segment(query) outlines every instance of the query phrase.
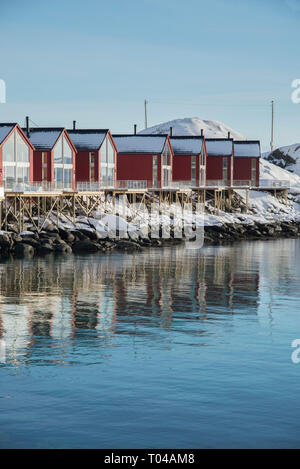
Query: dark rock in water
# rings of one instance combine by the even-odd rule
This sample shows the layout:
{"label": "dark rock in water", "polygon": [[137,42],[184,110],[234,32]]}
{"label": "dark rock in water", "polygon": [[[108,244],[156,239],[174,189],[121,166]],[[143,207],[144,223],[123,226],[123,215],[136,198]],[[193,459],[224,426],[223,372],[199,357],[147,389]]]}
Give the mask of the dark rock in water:
{"label": "dark rock in water", "polygon": [[151,242],[150,239],[146,238],[142,238],[144,239],[141,239],[140,244],[142,246],[151,246]]}
{"label": "dark rock in water", "polygon": [[69,243],[73,243],[75,241],[75,237],[74,234],[68,231],[61,228],[59,228],[59,234],[61,238],[62,239],[67,242]]}
{"label": "dark rock in water", "polygon": [[45,254],[53,252],[54,250],[51,244],[49,243],[42,243],[38,246],[37,251],[40,254]]}
{"label": "dark rock in water", "polygon": [[82,228],[81,229],[77,231],[79,231],[87,238],[93,240],[98,240],[98,238],[97,234],[95,230],[91,230]]}
{"label": "dark rock in water", "polygon": [[14,249],[14,254],[18,256],[28,256],[26,255],[32,256],[34,253],[34,249],[31,245],[24,243],[16,243]]}
{"label": "dark rock in water", "polygon": [[12,246],[13,243],[11,238],[9,234],[5,233],[1,233],[3,234],[0,234],[0,246],[2,250],[9,250]]}
{"label": "dark rock in water", "polygon": [[40,244],[48,244],[52,246],[53,242],[53,238],[50,238],[52,237],[47,238],[42,237],[40,240]]}
{"label": "dark rock in water", "polygon": [[72,248],[73,252],[95,252],[99,250],[99,246],[89,240],[83,240],[81,241],[77,241],[73,243]]}
{"label": "dark rock in water", "polygon": [[78,240],[76,241],[80,240],[85,241],[90,239],[79,230],[72,230],[73,237],[74,235],[75,237],[75,241]]}
{"label": "dark rock in water", "polygon": [[133,241],[121,240],[120,239],[117,243],[117,249],[124,250],[140,250],[141,248],[139,244]]}
{"label": "dark rock in water", "polygon": [[68,254],[72,253],[72,249],[68,244],[64,243],[57,243],[59,244],[55,244],[54,247],[55,252],[58,252],[64,254]]}
{"label": "dark rock in water", "polygon": [[40,245],[39,241],[36,240],[36,239],[29,237],[22,237],[22,241],[21,242],[32,246],[33,248],[37,249]]}

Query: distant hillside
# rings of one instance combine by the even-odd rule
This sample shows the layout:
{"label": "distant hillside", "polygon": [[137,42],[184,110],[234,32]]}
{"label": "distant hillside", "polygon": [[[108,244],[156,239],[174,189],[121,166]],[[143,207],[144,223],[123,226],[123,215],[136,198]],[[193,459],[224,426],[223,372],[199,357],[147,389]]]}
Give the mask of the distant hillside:
{"label": "distant hillside", "polygon": [[191,118],[177,119],[159,124],[148,128],[139,132],[141,134],[169,134],[171,126],[173,129],[173,135],[201,135],[201,130],[203,128],[204,136],[208,138],[227,138],[229,131],[232,138],[237,139],[246,139],[240,133],[232,129],[221,122],[203,119],[196,117]]}
{"label": "distant hillside", "polygon": [[300,142],[292,145],[281,147],[276,149],[272,152],[267,153],[263,155],[264,158],[280,167],[285,169],[300,176]]}

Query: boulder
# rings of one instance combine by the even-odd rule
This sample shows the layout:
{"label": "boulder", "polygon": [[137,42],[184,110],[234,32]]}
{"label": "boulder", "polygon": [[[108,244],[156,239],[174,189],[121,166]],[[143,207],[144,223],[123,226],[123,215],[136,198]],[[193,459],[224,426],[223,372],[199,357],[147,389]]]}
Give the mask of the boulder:
{"label": "boulder", "polygon": [[99,250],[100,246],[95,243],[94,243],[89,240],[83,240],[81,241],[75,241],[72,246],[73,253],[74,252],[95,252]]}
{"label": "boulder", "polygon": [[23,243],[16,243],[14,249],[14,254],[17,256],[33,256],[34,252],[34,248],[29,244]]}

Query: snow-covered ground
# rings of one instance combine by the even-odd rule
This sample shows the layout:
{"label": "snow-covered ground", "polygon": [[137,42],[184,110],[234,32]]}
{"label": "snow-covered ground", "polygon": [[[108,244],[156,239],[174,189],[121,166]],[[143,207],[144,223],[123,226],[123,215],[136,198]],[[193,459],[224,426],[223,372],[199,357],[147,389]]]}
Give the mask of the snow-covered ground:
{"label": "snow-covered ground", "polygon": [[290,184],[290,193],[300,193],[300,176],[295,173],[291,173],[291,172],[276,165],[262,158],[261,157],[260,164],[260,179],[262,180],[266,179],[273,180],[278,180],[282,181],[287,180]]}

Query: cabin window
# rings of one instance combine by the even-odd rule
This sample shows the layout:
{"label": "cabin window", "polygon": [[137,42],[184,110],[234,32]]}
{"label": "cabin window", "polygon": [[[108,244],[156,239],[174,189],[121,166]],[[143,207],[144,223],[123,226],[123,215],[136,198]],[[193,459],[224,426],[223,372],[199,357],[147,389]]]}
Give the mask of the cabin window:
{"label": "cabin window", "polygon": [[191,182],[194,186],[196,183],[196,157],[197,156],[193,155],[191,157]]}
{"label": "cabin window", "polygon": [[55,183],[58,183],[58,188],[72,188],[73,157],[73,153],[71,148],[67,140],[64,135],[57,143],[54,149],[54,177]]}
{"label": "cabin window", "polygon": [[3,178],[4,186],[14,185],[16,183],[29,183],[30,150],[28,146],[20,135],[16,129],[10,136],[3,146]]}
{"label": "cabin window", "polygon": [[226,184],[227,184],[228,172],[228,164],[227,157],[223,158],[223,183]]}
{"label": "cabin window", "polygon": [[90,152],[89,155],[90,162],[89,169],[90,174],[89,175],[89,179],[91,183],[94,183],[95,181],[95,153]]}
{"label": "cabin window", "polygon": [[153,187],[157,187],[158,171],[158,159],[157,155],[154,155],[153,157],[152,180],[152,185]]}
{"label": "cabin window", "polygon": [[205,164],[205,153],[203,148],[202,147],[201,154],[201,166],[204,166]]}
{"label": "cabin window", "polygon": [[42,152],[42,182],[47,181],[48,169],[48,157],[47,152]]}
{"label": "cabin window", "polygon": [[168,144],[166,142],[163,152],[163,163],[162,167],[163,175],[163,186],[167,187],[170,186],[171,182],[171,152]]}
{"label": "cabin window", "polygon": [[252,185],[256,185],[256,160],[257,159],[253,158],[251,160],[251,183]]}
{"label": "cabin window", "polygon": [[101,168],[100,170],[101,174],[101,184],[104,186],[114,186],[114,181],[115,159],[115,151],[108,137],[106,137],[102,144],[100,152]]}

